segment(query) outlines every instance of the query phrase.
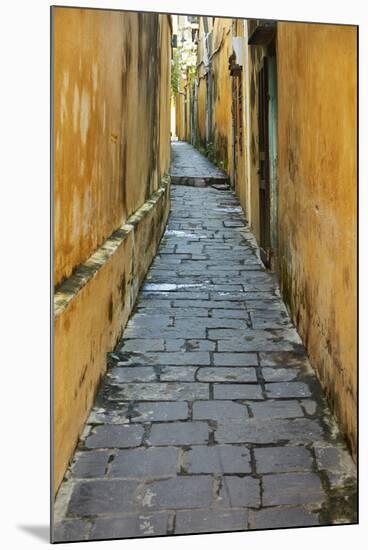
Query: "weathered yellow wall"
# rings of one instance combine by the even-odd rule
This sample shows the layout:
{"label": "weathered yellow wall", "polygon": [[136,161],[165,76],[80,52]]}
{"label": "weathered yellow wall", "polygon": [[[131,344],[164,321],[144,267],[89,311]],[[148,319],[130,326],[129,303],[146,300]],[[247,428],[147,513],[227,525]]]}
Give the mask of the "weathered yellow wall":
{"label": "weathered yellow wall", "polygon": [[215,154],[217,163],[224,168],[226,172],[230,175],[232,174],[232,117],[231,113],[232,93],[232,85],[228,65],[228,60],[232,52],[231,33],[232,19],[215,18],[214,22],[212,43],[213,47],[212,62],[214,89],[213,106],[213,133]]}
{"label": "weathered yellow wall", "polygon": [[190,142],[191,140],[191,86],[188,80],[185,89],[185,106],[186,104],[185,115],[186,119],[185,120],[185,137],[186,141]]}
{"label": "weathered yellow wall", "polygon": [[177,93],[175,97],[176,119],[176,133],[179,140],[184,141],[186,140],[186,116],[185,101],[186,97],[185,86],[185,82],[183,78],[180,78],[179,83],[179,93]]}
{"label": "weathered yellow wall", "polygon": [[56,491],[61,481],[93,401],[98,382],[106,367],[106,353],[112,350],[126,323],[149,265],[153,259],[167,219],[169,208],[169,186],[161,188],[133,216],[83,265],[83,273],[78,270],[60,287],[60,291],[55,295],[54,354],[54,487]]}
{"label": "weathered yellow wall", "polygon": [[137,209],[158,186],[160,176],[169,169],[169,139],[165,138],[167,127],[166,100],[170,92],[166,85],[168,66],[163,60],[170,55],[168,37],[170,33],[168,17],[163,15],[81,9],[53,8],[54,37],[54,135],[55,153],[54,157],[55,255],[55,284],[59,283],[71,274],[75,266],[85,261],[98,246]]}
{"label": "weathered yellow wall", "polygon": [[279,189],[279,237],[280,271],[283,295],[291,310],[293,319],[306,346],[313,365],[317,370],[328,397],[350,442],[352,450],[356,453],[357,345],[356,271],[357,175],[356,153],[357,147],[356,92],[357,30],[349,26],[279,23],[277,33]]}
{"label": "weathered yellow wall", "polygon": [[58,488],[91,406],[99,380],[106,367],[106,353],[113,349],[131,311],[140,285],[152,259],[165,226],[169,208],[169,180],[166,176],[170,160],[170,55],[171,30],[169,16],[163,15],[81,9],[53,8],[54,48],[54,129],[55,276],[54,375],[54,491]]}
{"label": "weathered yellow wall", "polygon": [[197,98],[197,117],[195,122],[196,128],[197,146],[204,148],[206,147],[206,121],[207,99],[207,80],[208,76],[206,73],[206,68],[204,63],[205,43],[204,45],[205,39],[203,17],[199,17],[198,41],[197,48],[197,71],[196,78],[198,83]]}
{"label": "weathered yellow wall", "polygon": [[[250,226],[258,242],[260,238],[259,196],[259,141],[258,118],[258,74],[262,65],[262,59],[267,53],[265,47],[257,46],[258,47],[251,46],[248,48],[249,64],[248,68],[249,74],[248,80],[250,120],[249,143],[249,164],[250,186],[250,192],[248,212]],[[250,24],[248,21],[248,31],[250,36]]]}
{"label": "weathered yellow wall", "polygon": [[[277,177],[272,181],[279,193],[271,196],[271,237],[275,246],[272,265],[279,270],[284,297],[332,405],[355,453],[356,447],[356,161],[356,28],[328,25],[277,23],[277,97],[278,156]],[[242,153],[238,142],[236,148],[236,191],[258,242],[260,238],[259,197],[258,76],[264,55],[275,56],[274,47],[244,47],[245,63],[241,77],[243,84],[243,124]],[[214,87],[212,115],[216,162],[222,161],[229,175],[234,176],[232,161],[232,88],[228,66],[232,36],[244,36],[247,41],[255,22],[250,20],[245,27],[241,21],[215,18],[212,39],[213,48],[212,65]],[[206,82],[204,77],[203,56],[204,27],[200,22],[197,77],[199,81],[197,123],[199,137],[205,142]]]}
{"label": "weathered yellow wall", "polygon": [[247,62],[247,34],[244,29],[245,21],[242,19],[235,19],[232,23],[232,35],[238,37],[242,37],[244,41],[243,46],[243,64],[240,76],[236,78],[238,90],[241,85],[242,94],[241,100],[237,93],[237,104],[242,104],[241,114],[238,108],[238,127],[240,123],[240,117],[242,120],[242,135],[237,136],[235,152],[236,158],[235,191],[239,199],[241,205],[248,219],[250,214],[249,201],[249,175],[248,164],[249,160],[248,147],[248,126],[247,113],[249,98],[249,78],[246,64]]}
{"label": "weathered yellow wall", "polygon": [[98,271],[96,275],[75,296],[68,306],[55,316],[54,333],[54,487],[56,492],[61,481],[93,401],[98,382],[106,367],[106,351],[111,349],[111,342],[117,339],[120,333],[120,326],[126,323],[130,310],[129,294],[130,290],[129,280],[131,271],[132,253],[132,232],[130,232],[117,251]]}
{"label": "weathered yellow wall", "polygon": [[159,155],[158,178],[169,171],[171,156],[171,141],[170,137],[171,125],[171,67],[171,36],[172,32],[169,17],[171,16],[160,16],[160,60],[159,83],[159,91],[158,95],[159,107],[159,112],[156,121],[159,125],[160,129],[158,147]]}
{"label": "weathered yellow wall", "polygon": [[233,99],[232,84],[233,79],[229,71],[229,58],[233,51],[232,37],[244,37],[243,57],[245,61],[248,47],[245,41],[247,37],[244,32],[244,19],[230,19],[214,18],[213,26],[209,18],[209,26],[212,31],[211,39],[212,45],[211,63],[213,94],[212,105],[207,105],[208,100],[206,86],[208,75],[204,62],[205,56],[204,50],[205,34],[202,16],[199,22],[199,37],[197,55],[197,72],[198,88],[197,111],[197,134],[200,146],[206,147],[206,111],[208,107],[212,110],[212,127],[209,132],[213,142],[215,162],[223,167],[235,183],[235,190],[245,211],[249,210],[248,142],[247,137],[248,128],[247,113],[247,103],[249,99],[249,77],[244,65],[241,75],[236,81],[242,80],[242,106],[241,115],[243,132],[236,144],[236,182],[233,161],[233,134],[232,103]]}
{"label": "weathered yellow wall", "polygon": [[197,137],[199,141],[200,145],[204,147],[206,144],[206,108],[207,102],[206,81],[206,77],[200,77],[198,85],[197,108]]}

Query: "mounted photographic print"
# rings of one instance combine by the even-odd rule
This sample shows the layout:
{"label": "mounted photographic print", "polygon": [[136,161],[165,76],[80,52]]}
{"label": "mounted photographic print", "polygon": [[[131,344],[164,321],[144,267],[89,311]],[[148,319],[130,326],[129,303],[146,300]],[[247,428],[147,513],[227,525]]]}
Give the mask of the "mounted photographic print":
{"label": "mounted photographic print", "polygon": [[52,542],[88,541],[357,523],[357,26],[194,15],[180,15],[52,6],[52,157],[54,285],[52,463]]}

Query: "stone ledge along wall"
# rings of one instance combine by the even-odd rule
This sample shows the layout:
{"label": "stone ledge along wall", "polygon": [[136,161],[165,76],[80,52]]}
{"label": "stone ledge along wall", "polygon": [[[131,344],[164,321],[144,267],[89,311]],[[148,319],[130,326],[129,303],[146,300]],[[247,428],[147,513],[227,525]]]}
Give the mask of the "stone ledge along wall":
{"label": "stone ledge along wall", "polygon": [[335,413],[355,455],[357,446],[357,229],[357,30],[354,26],[278,23],[277,36],[278,121],[279,233],[280,276],[283,296],[290,308],[294,320]]}
{"label": "stone ledge along wall", "polygon": [[99,380],[106,367],[106,353],[114,348],[134,304],[139,287],[154,256],[166,223],[169,209],[170,95],[171,21],[167,15],[56,7],[52,9],[54,80],[53,142],[54,148],[54,277],[55,289],[54,312],[54,420],[53,425],[54,493],[58,489],[93,401]]}

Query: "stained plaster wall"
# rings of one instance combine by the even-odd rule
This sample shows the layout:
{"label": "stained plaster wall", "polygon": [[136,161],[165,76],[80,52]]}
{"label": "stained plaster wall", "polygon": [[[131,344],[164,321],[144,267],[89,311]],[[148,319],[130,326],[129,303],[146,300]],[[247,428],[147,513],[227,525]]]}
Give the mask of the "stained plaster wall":
{"label": "stained plaster wall", "polygon": [[351,26],[279,23],[277,33],[278,120],[279,234],[280,276],[283,295],[332,406],[355,455],[357,442],[357,303],[356,272],[357,250],[357,128],[356,110],[357,76],[356,70],[357,52],[357,29]]}
{"label": "stained plaster wall", "polygon": [[55,218],[54,230],[55,268],[55,285],[70,275],[75,267],[84,261],[158,188],[160,176],[168,170],[169,150],[167,102],[169,91],[167,87],[169,48],[170,29],[167,16],[151,14],[81,9],[53,8],[54,43],[54,196]]}
{"label": "stained plaster wall", "polygon": [[[202,16],[199,19],[198,41],[197,48],[197,72],[196,76],[198,84],[197,103],[196,131],[197,135],[197,141],[196,145],[202,148],[205,148],[207,144],[206,139],[206,112],[209,107],[208,102],[207,90],[208,68],[206,64],[207,59],[205,55],[206,47],[205,43],[206,39],[204,25]],[[207,18],[208,20],[212,18]]]}
{"label": "stained plaster wall", "polygon": [[197,105],[198,103],[197,112],[197,133],[198,145],[205,148],[206,146],[206,110],[207,102],[206,77],[204,76],[199,79],[198,84],[198,88]]}
{"label": "stained plaster wall", "polygon": [[231,113],[232,93],[232,85],[228,65],[228,60],[232,52],[231,29],[232,23],[232,19],[215,18],[212,33],[212,56],[211,63],[213,78],[213,87],[212,110],[213,115],[212,130],[214,149],[216,161],[229,175],[232,175],[233,166],[232,157],[232,117]]}
{"label": "stained plaster wall", "polygon": [[[267,51],[266,47],[260,46],[248,46],[248,82],[246,87],[248,88],[249,122],[249,192],[247,213],[250,226],[258,242],[260,238],[259,198],[259,141],[258,118],[258,74],[262,66],[262,58],[267,55]],[[252,22],[248,20],[247,25],[248,36],[250,36],[252,31]]]}
{"label": "stained plaster wall", "polygon": [[169,17],[165,15],[82,9],[53,8],[54,54],[54,248],[56,292],[54,302],[54,421],[53,425],[54,465],[54,492],[57,491],[91,406],[99,380],[106,367],[106,353],[112,350],[119,337],[131,311],[140,285],[153,258],[167,219],[169,207],[169,179],[167,175],[170,159],[170,85],[171,29]]}
{"label": "stained plaster wall", "polygon": [[[271,240],[275,250],[275,267],[279,271],[283,295],[332,406],[355,455],[356,447],[356,188],[356,28],[350,27],[277,23],[276,51],[277,88],[271,94],[269,109],[275,123],[270,130],[270,145],[273,156],[271,167]],[[237,150],[237,181],[236,190],[256,238],[260,239],[259,210],[258,86],[257,76],[262,64],[262,58],[270,53],[265,46],[246,46],[243,73],[243,155]],[[231,79],[227,68],[231,35],[249,38],[255,22],[249,20],[242,29],[239,21],[235,21],[230,35],[228,20],[215,19],[212,38],[213,50],[212,66],[215,95],[213,110],[213,130],[216,160],[227,160],[227,172],[232,176],[231,155]],[[204,142],[206,101],[203,59],[204,26],[200,24],[200,37],[198,55],[198,133]]]}
{"label": "stained plaster wall", "polygon": [[181,77],[179,81],[179,93],[176,94],[175,99],[176,126],[176,133],[179,140],[184,141],[186,140],[187,130],[187,124],[185,103],[186,99],[186,81]]}
{"label": "stained plaster wall", "polygon": [[[242,129],[241,137],[238,132],[236,139],[235,150],[236,159],[233,176],[235,181],[235,191],[239,199],[241,205],[248,219],[249,216],[249,167],[249,141],[248,137],[249,129],[248,110],[249,94],[248,55],[248,48],[247,41],[248,37],[247,30],[246,21],[242,19],[235,19],[232,23],[232,36],[242,38],[242,67],[240,77],[235,77],[238,89],[241,85],[241,98],[237,91],[237,107],[238,129],[241,123]],[[238,108],[241,102],[241,109]]]}

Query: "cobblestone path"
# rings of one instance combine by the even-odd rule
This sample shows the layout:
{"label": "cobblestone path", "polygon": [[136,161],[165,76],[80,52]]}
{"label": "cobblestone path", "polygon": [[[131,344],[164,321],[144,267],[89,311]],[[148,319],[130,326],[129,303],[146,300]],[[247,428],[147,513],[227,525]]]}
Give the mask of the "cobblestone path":
{"label": "cobblestone path", "polygon": [[228,179],[227,175],[209,161],[206,157],[201,154],[192,146],[185,142],[178,141],[172,143],[171,179],[173,184],[180,184],[204,187],[209,182],[221,185],[227,183]]}
{"label": "cobblestone path", "polygon": [[101,385],[84,433],[56,500],[56,540],[60,541],[240,530],[355,522],[355,468],[306,356],[304,349],[281,300],[274,275],[264,270],[258,256],[256,243],[245,222],[236,197],[229,190],[173,186],[171,217],[157,255],[142,288],[135,310],[115,351],[109,355],[109,367]]}

